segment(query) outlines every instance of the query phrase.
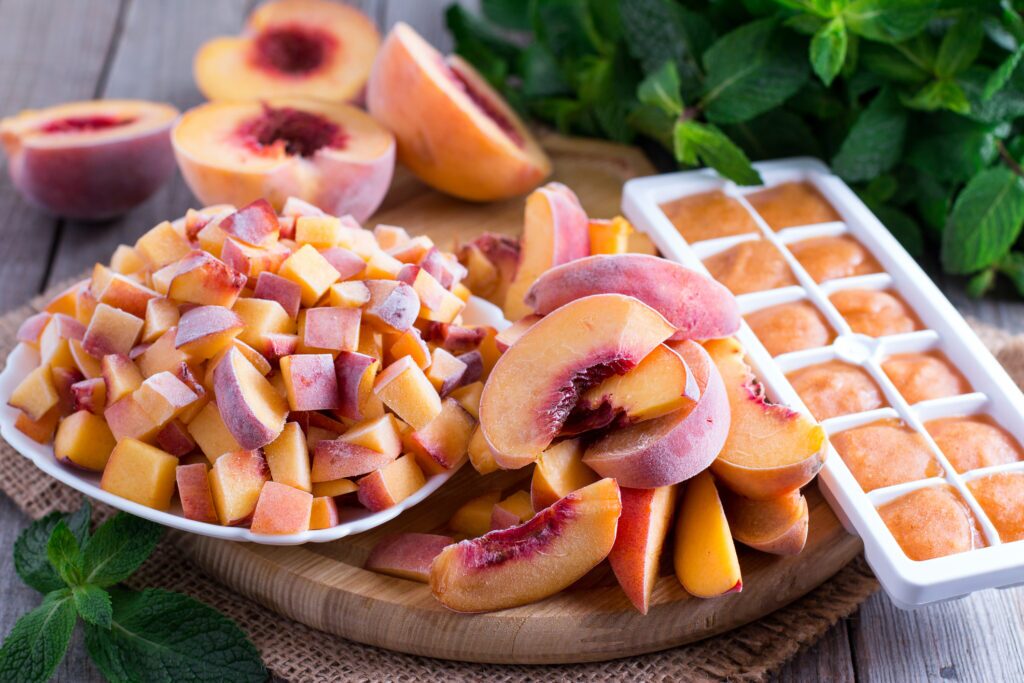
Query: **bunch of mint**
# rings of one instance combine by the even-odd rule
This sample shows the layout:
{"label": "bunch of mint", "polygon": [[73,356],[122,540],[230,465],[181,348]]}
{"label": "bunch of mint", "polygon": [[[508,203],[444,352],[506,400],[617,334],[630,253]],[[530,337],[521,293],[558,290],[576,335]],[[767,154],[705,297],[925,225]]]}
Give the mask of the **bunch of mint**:
{"label": "bunch of mint", "polygon": [[122,512],[103,524],[90,537],[91,508],[87,502],[72,515],[53,513],[31,524],[17,539],[14,550],[15,567],[23,582],[45,595],[40,607],[20,617],[0,648],[0,681],[22,683],[47,682],[66,653],[78,618],[83,620],[87,652],[106,679],[113,682],[185,681],[266,681],[268,676],[255,647],[233,621],[206,605],[183,594],[153,589],[133,591],[118,585],[134,573],[155,548],[162,534],[162,527]]}
{"label": "bunch of mint", "polygon": [[989,290],[1001,273],[1024,295],[1024,249],[1019,238],[1024,220],[1024,182],[1019,162],[1024,156],[1024,25],[1018,0],[481,0],[482,18],[455,4],[447,10],[447,22],[459,54],[471,62],[519,111],[551,123],[564,133],[602,137],[626,143],[649,140],[667,150],[682,167],[708,165],[741,184],[760,183],[750,159],[814,155],[827,161],[851,185],[914,256],[936,255],[946,273],[971,276],[967,290],[977,296]]}

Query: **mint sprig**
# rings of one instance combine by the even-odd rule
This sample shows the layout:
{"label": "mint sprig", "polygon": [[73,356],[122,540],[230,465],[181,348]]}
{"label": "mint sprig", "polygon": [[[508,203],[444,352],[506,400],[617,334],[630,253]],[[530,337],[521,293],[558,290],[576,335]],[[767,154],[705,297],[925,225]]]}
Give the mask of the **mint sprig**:
{"label": "mint sprig", "polygon": [[78,617],[84,621],[86,648],[97,667],[108,680],[125,683],[151,681],[265,681],[268,676],[256,649],[236,623],[210,607],[186,595],[151,588],[138,592],[116,585],[130,577],[151,554],[162,536],[162,527],[121,512],[89,535],[91,509],[87,501],[79,511],[71,515],[53,513],[35,522],[20,534],[14,549],[15,570],[27,585],[45,594],[41,606],[21,617],[0,646],[0,682],[34,683],[48,681],[65,655]]}

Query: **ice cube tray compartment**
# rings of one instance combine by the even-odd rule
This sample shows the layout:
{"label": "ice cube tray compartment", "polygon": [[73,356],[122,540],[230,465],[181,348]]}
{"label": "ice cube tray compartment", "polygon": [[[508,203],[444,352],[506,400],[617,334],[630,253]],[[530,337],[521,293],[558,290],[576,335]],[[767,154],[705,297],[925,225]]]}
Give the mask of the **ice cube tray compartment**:
{"label": "ice cube tray compartment", "polygon": [[[899,419],[924,438],[942,470],[941,476],[897,484],[865,493],[832,445],[820,478],[821,489],[848,530],[862,537],[868,562],[895,603],[906,608],[962,596],[979,589],[1012,585],[1024,581],[1024,544],[1002,542],[991,521],[967,486],[968,481],[999,471],[1024,472],[1024,460],[958,474],[924,427],[924,422],[941,417],[986,414],[1024,445],[1024,396],[937,287],[845,183],[815,159],[792,159],[755,164],[766,184],[760,188],[741,188],[708,170],[682,172],[630,180],[623,191],[623,211],[637,228],[647,233],[664,256],[706,274],[704,260],[746,241],[763,238],[779,249],[798,284],[737,296],[743,316],[773,305],[808,300],[821,314],[837,336],[829,346],[788,352],[772,358],[744,321],[737,336],[747,352],[747,358],[772,399],[808,412],[785,374],[818,363],[839,359],[860,367],[878,384],[888,405],[874,410],[831,418],[821,423],[829,435],[888,418]],[[920,488],[943,485],[952,487],[974,515],[987,546],[966,552],[920,562],[908,559],[881,518],[876,507]],[[683,196],[718,190],[743,205],[760,231],[704,240],[689,245],[660,206]],[[972,387],[968,393],[909,404],[881,367],[886,358],[896,354],[941,351]],[[874,338],[855,333],[828,297],[839,291],[853,289],[890,290],[901,297],[920,324],[914,331]],[[884,272],[815,282],[787,246],[807,238],[850,234],[877,260]],[[748,202],[747,195],[788,182],[808,182],[831,204],[842,220],[773,230]]]}

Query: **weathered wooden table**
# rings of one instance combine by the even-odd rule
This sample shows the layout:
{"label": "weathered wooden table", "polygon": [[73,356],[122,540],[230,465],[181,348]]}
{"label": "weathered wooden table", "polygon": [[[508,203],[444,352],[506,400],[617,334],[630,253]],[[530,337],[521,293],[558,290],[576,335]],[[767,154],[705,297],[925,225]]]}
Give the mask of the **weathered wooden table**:
{"label": "weathered wooden table", "polygon": [[[0,0],[0,113],[95,97],[128,97],[170,101],[183,110],[202,101],[191,79],[191,56],[208,37],[236,33],[256,0]],[[901,681],[942,679],[988,681],[1024,680],[1024,589],[984,592],[962,600],[911,612],[898,611],[883,594],[874,596],[853,617],[834,626],[817,646],[797,656],[780,675],[780,680]],[[195,202],[179,176],[147,203],[119,221],[96,226],[52,219],[22,202],[3,173],[0,182],[0,312],[11,309],[52,284],[79,273],[97,260],[105,260],[117,244],[130,241],[165,217],[180,215]],[[7,499],[0,497],[0,631],[6,635],[18,616],[38,604],[38,596],[16,578],[10,553],[15,537],[28,521]],[[445,49],[451,44],[444,29],[443,10],[449,0],[363,0],[357,3],[384,28],[401,19],[415,26],[427,39]],[[1014,331],[1024,331],[1024,304],[968,301],[957,283],[945,283],[949,296],[963,312]],[[87,658],[79,635],[55,679],[76,682],[103,680]]]}

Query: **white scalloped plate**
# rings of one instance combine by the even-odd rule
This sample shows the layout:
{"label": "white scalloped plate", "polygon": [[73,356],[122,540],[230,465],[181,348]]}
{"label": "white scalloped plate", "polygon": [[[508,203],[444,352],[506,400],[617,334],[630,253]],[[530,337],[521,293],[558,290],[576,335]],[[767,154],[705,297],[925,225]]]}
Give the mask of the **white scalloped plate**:
{"label": "white scalloped plate", "polygon": [[[170,511],[159,511],[110,493],[99,488],[100,474],[72,468],[61,464],[55,459],[52,446],[36,443],[13,426],[18,411],[6,404],[13,390],[28,373],[39,364],[36,350],[20,343],[10,354],[0,377],[0,434],[6,442],[50,476],[90,497],[113,507],[171,528],[220,539],[251,542],[269,545],[295,545],[311,542],[328,542],[380,526],[421,502],[444,484],[458,468],[430,477],[422,488],[396,506],[374,513],[347,508],[340,509],[344,521],[332,528],[285,535],[264,535],[252,533],[248,528],[223,526],[190,520],[184,517],[177,500]],[[497,306],[473,296],[463,314],[467,323],[489,325],[502,329],[508,325]]]}

